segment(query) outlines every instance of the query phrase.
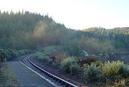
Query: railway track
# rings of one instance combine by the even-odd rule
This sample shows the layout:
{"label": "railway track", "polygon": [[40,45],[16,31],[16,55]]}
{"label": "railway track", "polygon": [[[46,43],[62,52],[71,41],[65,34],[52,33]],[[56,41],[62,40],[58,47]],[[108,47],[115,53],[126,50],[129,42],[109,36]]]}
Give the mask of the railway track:
{"label": "railway track", "polygon": [[[23,63],[27,66],[30,68],[32,67],[33,66],[34,67],[38,70],[42,72],[47,78],[43,78],[47,80],[45,81],[47,81],[51,84],[56,87],[58,86],[59,87],[81,87],[79,86],[78,86],[61,78],[45,70],[39,66],[35,64],[35,63],[30,60],[30,57],[26,57],[26,58],[22,60],[22,64]],[[26,63],[28,63],[32,66],[31,67],[29,67],[30,66]],[[36,71],[36,70],[35,69],[35,71]],[[48,78],[50,79],[47,79]]]}

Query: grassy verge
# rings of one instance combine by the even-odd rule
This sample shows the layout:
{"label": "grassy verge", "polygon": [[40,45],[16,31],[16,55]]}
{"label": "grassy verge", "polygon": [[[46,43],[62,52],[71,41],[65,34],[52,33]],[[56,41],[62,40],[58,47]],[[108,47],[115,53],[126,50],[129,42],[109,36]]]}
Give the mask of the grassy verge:
{"label": "grassy verge", "polygon": [[19,85],[15,75],[11,70],[10,68],[9,70],[9,68],[6,64],[1,68],[0,73],[0,87],[18,87]]}

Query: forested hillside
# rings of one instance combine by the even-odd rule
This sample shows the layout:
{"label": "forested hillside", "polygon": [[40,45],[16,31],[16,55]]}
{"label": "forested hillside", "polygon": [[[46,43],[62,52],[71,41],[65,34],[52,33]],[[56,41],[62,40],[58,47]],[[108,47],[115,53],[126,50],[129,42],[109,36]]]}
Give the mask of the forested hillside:
{"label": "forested hillside", "polygon": [[[30,54],[31,54],[31,59],[37,63],[44,65],[44,64],[52,70],[52,72],[62,73],[64,78],[67,73],[70,79],[73,75],[72,79],[81,83],[87,84],[89,82],[90,85],[97,82],[98,84],[99,82],[98,87],[100,87],[100,84],[105,86],[102,87],[118,87],[112,85],[126,85],[129,81],[129,66],[127,63],[129,62],[128,57],[129,56],[124,57],[124,58],[118,55],[124,55],[128,54],[129,48],[129,27],[116,28],[112,29],[107,29],[99,27],[97,28],[98,27],[89,28],[81,30],[76,30],[65,27],[63,24],[57,23],[50,17],[46,15],[42,15],[28,12],[20,12],[16,13],[10,12],[0,12],[0,69],[3,65],[2,64],[7,60],[19,60],[18,57],[23,55]],[[21,61],[23,57],[21,57]],[[97,86],[92,86],[95,87]],[[126,86],[121,86],[124,87]]]}
{"label": "forested hillside", "polygon": [[28,13],[30,12],[20,13],[21,12],[14,14],[15,13],[10,13],[4,12],[6,13],[0,13],[0,43],[1,41],[0,46],[2,48],[11,48],[16,49],[29,48],[33,48],[35,43],[32,37],[32,35],[36,26],[41,20],[43,21],[48,20],[45,22],[48,22],[52,20],[53,19],[48,18],[47,16],[43,17],[39,15],[33,14]]}
{"label": "forested hillside", "polygon": [[117,53],[126,53],[127,52],[129,48],[128,44],[129,40],[129,27],[125,27],[119,28],[120,27],[112,29],[97,28],[91,28],[84,30],[85,34],[86,35],[87,35],[94,38],[98,39],[100,41],[108,41],[115,51]]}
{"label": "forested hillside", "polygon": [[48,46],[56,45],[61,46],[66,50],[73,55],[79,55],[80,50],[85,50],[92,54],[109,53],[127,53],[127,52],[129,49],[128,43],[129,41],[129,29],[128,27],[122,28],[109,29],[99,28],[90,28],[82,30],[83,31],[79,30],[79,31],[71,29],[66,28],[63,24],[56,23],[53,19],[47,16],[43,16],[39,14],[37,14],[26,12],[13,13],[13,12],[7,13],[9,12],[0,12],[0,48],[4,49],[8,48],[9,49],[13,49],[17,50],[24,49],[37,49],[42,48]]}

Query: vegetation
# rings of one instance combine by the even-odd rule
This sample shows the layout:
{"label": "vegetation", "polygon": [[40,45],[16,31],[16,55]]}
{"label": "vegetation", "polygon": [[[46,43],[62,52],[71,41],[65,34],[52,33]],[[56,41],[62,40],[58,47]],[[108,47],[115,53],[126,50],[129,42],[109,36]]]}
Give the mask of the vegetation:
{"label": "vegetation", "polygon": [[102,67],[103,74],[108,77],[115,76],[113,75],[118,75],[121,68],[123,67],[124,63],[120,61],[113,61],[111,62],[107,61],[109,62],[104,63]]}
{"label": "vegetation", "polygon": [[[96,28],[97,27],[80,30],[75,30],[67,28],[62,24],[57,23],[51,18],[45,15],[43,16],[39,14],[36,14],[28,12],[20,12],[16,13],[10,12],[0,12],[0,56],[2,62],[6,60],[12,60],[17,57],[23,55],[33,52],[35,52],[32,56],[44,62],[53,62],[60,65],[62,70],[66,71],[65,72],[75,76],[78,75],[84,76],[84,79],[83,77],[85,83],[99,81],[105,83],[107,86],[107,82],[113,82],[118,84],[112,84],[116,86],[124,84],[125,86],[129,79],[129,65],[124,63],[125,62],[117,61],[113,61],[116,60],[120,60],[119,55],[128,54],[129,48],[129,27],[118,28],[110,29],[100,28],[102,27]],[[95,54],[95,58],[92,56],[94,58],[88,58],[89,54],[90,56]],[[113,79],[118,79],[116,83],[116,80]],[[99,56],[99,60],[98,62],[98,58]],[[111,61],[109,62],[106,61]]]}
{"label": "vegetation", "polygon": [[41,61],[46,62],[51,62],[52,61],[48,56],[41,52],[37,52],[33,54],[33,57],[36,58]]}
{"label": "vegetation", "polygon": [[27,12],[22,12],[16,13],[10,12],[0,12],[0,48],[4,49],[8,48],[6,49],[39,49],[40,47],[44,47],[52,45],[58,45],[63,46],[64,50],[65,50],[72,56],[79,56],[80,54],[80,50],[85,50],[89,52],[90,53],[95,54],[104,53],[102,54],[113,53],[127,53],[129,48],[127,44],[128,44],[129,40],[129,36],[128,35],[129,29],[128,27],[122,28],[117,28],[108,30],[103,28],[92,28],[86,29],[82,31],[78,31],[66,28],[63,24],[56,23],[53,19],[47,16],[42,16],[38,14],[35,14]]}
{"label": "vegetation", "polygon": [[[84,66],[79,65],[78,60],[78,58],[74,57],[66,57],[68,58],[64,58],[60,63],[61,67],[60,68],[65,72],[74,76],[79,76],[83,79],[84,83],[95,83],[96,86],[97,84],[98,83],[106,87],[107,85],[107,87],[113,85],[115,87],[120,86],[118,85],[126,86],[128,85],[129,69],[129,65],[125,64],[123,63],[125,62],[118,61],[114,61],[108,62],[110,61],[105,62],[97,61],[90,63],[85,63]],[[50,58],[46,58],[44,57],[48,55],[46,55],[41,52],[34,54],[34,56],[43,61],[46,61],[46,59],[48,64],[48,60],[50,60]]]}
{"label": "vegetation", "polygon": [[7,65],[4,65],[0,70],[0,87],[18,87],[19,85],[19,84],[14,73],[11,71]]}
{"label": "vegetation", "polygon": [[61,62],[62,69],[66,72],[71,74],[75,74],[79,73],[80,67],[77,63],[77,59],[73,57],[69,57],[65,59]]}
{"label": "vegetation", "polygon": [[129,69],[128,71],[129,65],[122,63],[124,62],[118,61],[113,61],[111,62],[107,61],[109,62],[104,62],[103,65],[101,65],[97,66],[96,63],[92,63],[91,65],[88,65],[84,67],[84,73],[83,75],[85,84],[87,82],[97,83],[95,82],[101,83],[101,85],[105,84],[105,87],[108,86],[113,85],[113,87],[118,87],[120,86],[118,85],[123,85],[119,87],[121,87],[129,86],[128,82],[129,76],[128,78],[129,74]]}
{"label": "vegetation", "polygon": [[20,56],[31,53],[33,51],[25,49],[20,50],[10,49],[0,49],[0,57],[3,58],[4,61],[8,60],[7,61],[13,60]]}
{"label": "vegetation", "polygon": [[125,78],[128,78],[129,76],[129,65],[125,64],[124,64],[119,71],[121,75]]}
{"label": "vegetation", "polygon": [[93,81],[99,81],[100,78],[102,78],[102,73],[101,68],[92,63],[92,64],[87,66],[87,67],[84,68],[84,72],[83,79],[84,77],[84,82]]}
{"label": "vegetation", "polygon": [[3,50],[1,48],[0,50],[0,64],[6,61],[6,56]]}

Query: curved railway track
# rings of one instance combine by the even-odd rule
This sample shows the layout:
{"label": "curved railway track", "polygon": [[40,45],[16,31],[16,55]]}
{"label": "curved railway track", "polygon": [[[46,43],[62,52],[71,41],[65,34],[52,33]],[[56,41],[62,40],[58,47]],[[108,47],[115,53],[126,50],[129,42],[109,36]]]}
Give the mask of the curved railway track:
{"label": "curved railway track", "polygon": [[[35,71],[36,71],[36,69],[38,70],[44,74],[46,78],[43,79],[46,79],[46,82],[47,81],[51,84],[56,87],[58,86],[59,87],[80,87],[82,86],[78,86],[61,78],[45,70],[39,66],[35,64],[35,63],[30,60],[30,56],[28,57],[27,57],[21,61],[21,62],[25,64],[26,66],[32,69],[32,67],[36,68]],[[44,76],[42,74],[43,78],[44,77]],[[29,66],[30,65],[31,65],[31,67]],[[49,80],[48,78],[47,80],[48,77],[49,78]],[[28,64],[29,63],[29,65]]]}

